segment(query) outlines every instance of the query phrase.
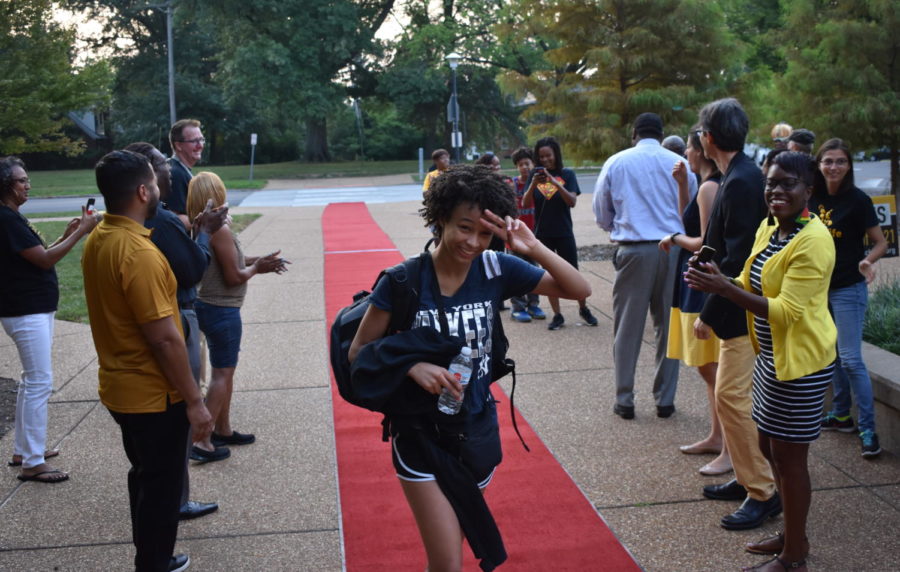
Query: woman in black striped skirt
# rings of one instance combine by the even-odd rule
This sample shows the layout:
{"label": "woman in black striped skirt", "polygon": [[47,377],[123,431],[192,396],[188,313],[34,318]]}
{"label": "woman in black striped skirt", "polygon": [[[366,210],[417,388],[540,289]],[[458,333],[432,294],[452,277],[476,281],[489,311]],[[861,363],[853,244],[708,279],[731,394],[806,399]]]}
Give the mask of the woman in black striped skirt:
{"label": "woman in black striped skirt", "polygon": [[826,226],[805,208],[811,193],[815,163],[808,154],[783,152],[774,157],[767,173],[765,196],[770,212],[769,218],[761,223],[751,254],[740,277],[732,280],[723,276],[714,263],[703,263],[688,270],[686,280],[690,287],[724,296],[747,310],[751,337],[758,355],[754,369],[752,415],[758,426],[760,448],[772,467],[783,504],[785,532],[745,546],[749,552],[776,555],[773,559],[745,570],[779,571],[784,570],[805,570],[805,558],[809,548],[805,532],[811,492],[807,463],[808,447],[819,435],[824,396],[834,370],[836,330],[827,307],[827,293],[835,258],[833,241]]}

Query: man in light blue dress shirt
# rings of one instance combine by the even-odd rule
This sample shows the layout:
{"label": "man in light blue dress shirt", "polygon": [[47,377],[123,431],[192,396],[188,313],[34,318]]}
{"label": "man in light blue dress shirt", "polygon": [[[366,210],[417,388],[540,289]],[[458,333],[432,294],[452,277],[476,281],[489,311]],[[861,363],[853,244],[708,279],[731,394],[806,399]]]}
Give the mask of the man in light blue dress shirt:
{"label": "man in light blue dress shirt", "polygon": [[[648,308],[654,324],[656,352],[653,392],[658,417],[670,417],[674,412],[674,400],[678,377],[678,362],[666,357],[669,314],[677,263],[677,247],[666,253],[658,248],[659,241],[665,236],[684,230],[678,206],[678,186],[671,173],[676,162],[686,160],[660,146],[663,135],[662,119],[654,113],[643,113],[636,118],[633,128],[634,147],[619,152],[607,160],[598,179],[593,196],[593,210],[598,227],[610,232],[610,237],[618,246],[613,261],[616,273],[613,289],[614,333],[614,358],[616,385],[615,413],[625,419],[634,419],[634,379]],[[691,196],[697,192],[696,177],[687,177]]]}

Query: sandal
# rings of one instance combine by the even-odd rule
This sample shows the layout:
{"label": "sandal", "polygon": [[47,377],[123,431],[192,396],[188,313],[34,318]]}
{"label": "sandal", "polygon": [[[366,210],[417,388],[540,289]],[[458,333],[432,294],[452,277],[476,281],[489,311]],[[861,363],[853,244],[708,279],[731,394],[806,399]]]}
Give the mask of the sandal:
{"label": "sandal", "polygon": [[802,560],[793,562],[788,562],[777,556],[776,557],[751,567],[743,567],[741,572],[751,572],[757,570],[761,570],[769,564],[775,562],[781,566],[785,572],[788,572],[792,570],[806,570],[806,561]]}
{"label": "sandal", "polygon": [[63,482],[69,479],[69,475],[62,471],[55,469],[51,469],[31,475],[27,475],[21,474],[17,475],[17,479],[24,482],[30,481],[51,484]]}
{"label": "sandal", "polygon": [[764,538],[757,542],[745,543],[745,551],[752,554],[773,555],[778,555],[783,550],[784,544],[784,533],[779,531],[776,535]]}
{"label": "sandal", "polygon": [[[18,467],[22,465],[23,459],[21,455],[13,455],[12,460],[8,462],[8,466],[13,467]],[[57,449],[53,449],[44,451],[44,460],[54,457],[58,456],[61,452]]]}

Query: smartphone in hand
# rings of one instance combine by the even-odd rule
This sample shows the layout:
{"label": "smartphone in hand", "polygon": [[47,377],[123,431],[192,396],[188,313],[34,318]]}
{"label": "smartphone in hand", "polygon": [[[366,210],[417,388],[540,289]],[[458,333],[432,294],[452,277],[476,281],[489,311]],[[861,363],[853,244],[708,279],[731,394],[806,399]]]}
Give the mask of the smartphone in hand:
{"label": "smartphone in hand", "polygon": [[87,201],[85,209],[87,214],[91,215],[96,214],[95,203],[95,199],[90,197]]}
{"label": "smartphone in hand", "polygon": [[698,253],[694,262],[689,262],[690,266],[698,270],[705,271],[700,265],[700,263],[706,263],[712,261],[716,253],[715,249],[707,245],[703,245]]}

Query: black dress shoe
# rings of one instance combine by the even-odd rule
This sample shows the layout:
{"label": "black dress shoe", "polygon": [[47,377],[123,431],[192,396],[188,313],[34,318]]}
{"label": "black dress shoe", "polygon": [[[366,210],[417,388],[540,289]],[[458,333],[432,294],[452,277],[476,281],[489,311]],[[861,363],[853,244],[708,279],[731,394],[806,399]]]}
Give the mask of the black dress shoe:
{"label": "black dress shoe", "polygon": [[635,415],[634,408],[633,406],[624,406],[617,404],[615,404],[613,409],[614,413],[618,415],[622,418],[628,420],[634,419]]}
{"label": "black dress shoe", "polygon": [[703,496],[709,499],[716,500],[742,500],[746,498],[746,489],[735,480],[737,479],[733,479],[723,484],[717,485],[708,485],[703,487]]}
{"label": "black dress shoe", "polygon": [[728,530],[745,530],[758,527],[764,523],[768,518],[776,516],[782,512],[782,507],[779,495],[776,491],[771,498],[765,501],[760,501],[747,497],[742,504],[733,514],[726,516],[721,519],[721,526]]}
{"label": "black dress shoe", "polygon": [[192,448],[189,458],[200,463],[205,463],[223,460],[230,456],[230,450],[226,447],[217,447],[212,451],[207,451],[195,445]]}
{"label": "black dress shoe", "polygon": [[190,565],[190,559],[187,555],[183,554],[179,554],[171,557],[168,572],[181,572],[187,569]]}
{"label": "black dress shoe", "polygon": [[179,520],[188,520],[198,518],[217,511],[219,507],[217,503],[202,503],[194,501],[189,501],[181,506],[179,512]]}
{"label": "black dress shoe", "polygon": [[675,405],[669,405],[667,406],[657,406],[657,416],[661,418],[669,418],[674,414],[675,410]]}
{"label": "black dress shoe", "polygon": [[211,442],[213,445],[218,447],[224,445],[245,445],[255,443],[255,435],[251,434],[243,434],[233,430],[232,434],[227,436],[218,434],[213,432],[211,436]]}

